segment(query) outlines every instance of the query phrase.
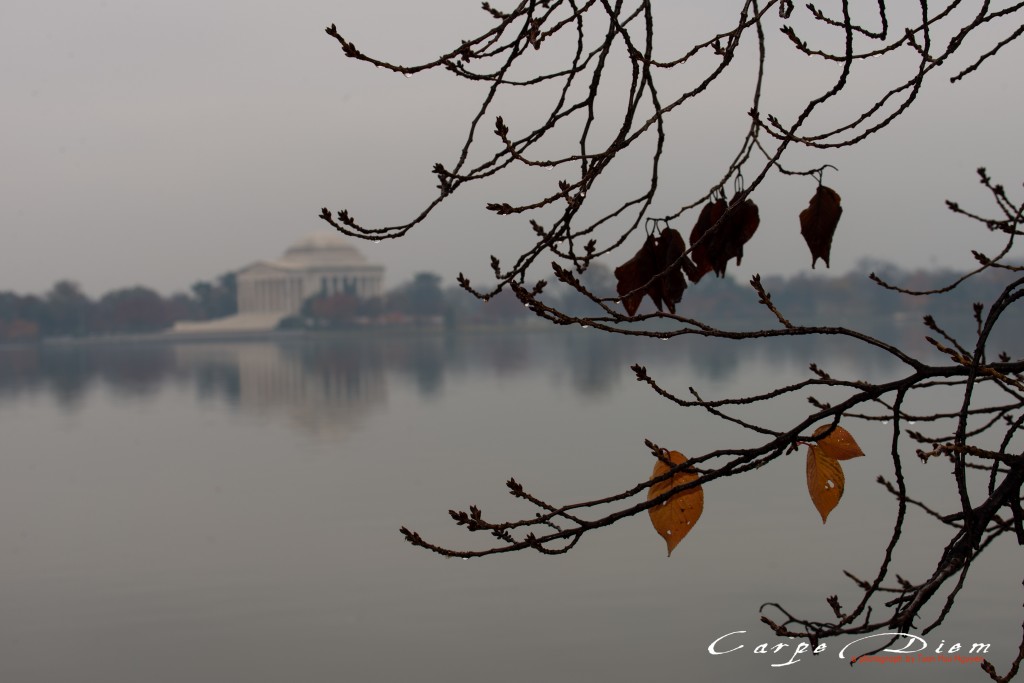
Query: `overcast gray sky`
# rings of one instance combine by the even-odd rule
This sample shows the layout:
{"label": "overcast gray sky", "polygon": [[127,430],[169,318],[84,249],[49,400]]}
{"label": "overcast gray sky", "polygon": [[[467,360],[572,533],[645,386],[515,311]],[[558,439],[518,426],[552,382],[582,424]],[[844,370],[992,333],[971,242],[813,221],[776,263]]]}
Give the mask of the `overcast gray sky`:
{"label": "overcast gray sky", "polygon": [[[0,7],[0,58],[4,98],[0,144],[0,290],[42,293],[61,277],[77,281],[93,297],[115,287],[146,284],[167,294],[262,258],[273,258],[298,237],[323,228],[319,207],[349,208],[362,223],[405,221],[433,191],[432,163],[452,163],[471,112],[464,108],[481,97],[443,75],[407,79],[348,60],[322,29],[333,22],[362,49],[398,59],[428,58],[488,23],[476,0],[292,0],[180,0],[169,2],[50,0],[5,0]],[[982,164],[1009,187],[1020,189],[1024,92],[1020,85],[1021,45],[1012,46],[966,82],[950,87],[948,77],[987,47],[981,42],[930,83],[910,114],[858,149],[815,159],[840,167],[825,180],[842,194],[845,211],[833,248],[833,272],[848,272],[862,257],[881,258],[909,267],[970,265],[969,247],[995,243],[942,208],[947,197],[984,212],[989,208],[976,188],[974,169]],[[434,270],[452,282],[457,271],[483,276],[490,253],[511,257],[522,233],[522,217],[498,218],[483,210],[483,203],[519,196],[492,184],[480,192],[468,192],[405,240],[360,245],[369,259],[387,266],[389,287],[419,270]],[[746,111],[742,77],[724,81],[711,102],[683,124],[689,133],[672,141],[661,185],[688,199],[695,167],[718,172]],[[761,205],[762,224],[737,275],[791,273],[808,268],[810,261],[795,218],[813,192],[813,183],[791,180],[768,183],[754,199]],[[781,70],[769,74],[766,110],[785,110],[815,84],[781,40],[776,43]],[[660,45],[673,44],[673,26],[702,26],[670,14],[692,10],[693,3],[665,3],[659,16]],[[890,74],[885,69],[858,71],[857,92],[869,92]],[[735,3],[711,2],[703,19],[711,25]],[[532,102],[510,103],[511,124]],[[669,196],[657,204],[662,213],[673,209]],[[692,217],[679,225],[687,234]]]}

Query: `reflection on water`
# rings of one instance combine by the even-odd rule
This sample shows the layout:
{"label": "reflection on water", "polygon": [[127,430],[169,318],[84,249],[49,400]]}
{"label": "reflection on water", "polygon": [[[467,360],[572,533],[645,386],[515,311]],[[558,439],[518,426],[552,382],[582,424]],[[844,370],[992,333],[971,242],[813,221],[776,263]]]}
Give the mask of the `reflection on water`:
{"label": "reflection on water", "polygon": [[733,379],[744,364],[771,357],[771,362],[801,368],[818,353],[833,359],[856,359],[858,369],[869,377],[898,367],[887,354],[866,353],[848,340],[812,338],[784,339],[757,343],[689,338],[682,342],[620,337],[596,332],[557,334],[519,331],[470,334],[361,335],[237,343],[62,344],[0,348],[0,400],[15,400],[27,393],[43,392],[52,395],[64,410],[74,410],[89,391],[102,386],[121,396],[138,397],[154,394],[165,382],[192,384],[199,398],[218,400],[247,411],[288,413],[300,424],[314,430],[342,419],[351,420],[387,404],[387,380],[411,383],[422,397],[440,395],[450,375],[481,374],[497,377],[531,374],[546,375],[553,383],[565,379],[579,395],[604,396],[633,375],[629,368],[635,362],[666,368],[679,368],[694,377],[721,383]]}
{"label": "reflection on water", "polygon": [[[805,378],[812,359],[836,376],[878,378],[904,370],[880,353],[855,353],[850,344],[794,340],[747,344],[697,339],[669,342],[560,331],[357,336],[251,343],[43,346],[0,349],[0,545],[5,553],[0,576],[0,680],[122,683],[409,681],[503,682],[538,680],[614,683],[639,677],[662,680],[939,681],[978,680],[957,667],[852,669],[832,657],[780,671],[749,651],[768,636],[758,621],[757,606],[772,599],[812,616],[829,617],[828,594],[850,597],[842,570],[871,573],[890,532],[895,505],[873,481],[880,474],[892,477],[885,433],[867,426],[856,437],[868,455],[847,468],[847,494],[824,528],[806,496],[805,465],[797,456],[708,490],[702,522],[668,561],[661,540],[640,517],[591,535],[566,556],[519,555],[474,562],[447,561],[405,544],[397,530],[407,524],[437,543],[466,547],[475,541],[450,523],[448,507],[476,504],[494,518],[527,514],[502,486],[510,475],[547,500],[566,502],[622,491],[652,471],[644,436],[694,453],[711,450],[736,431],[698,411],[680,411],[636,381],[628,366],[639,362],[676,391],[695,386],[709,396],[751,391]],[[991,642],[1000,662],[1008,661],[1019,629],[1019,556],[992,549],[977,566],[940,638]],[[914,579],[934,566],[935,529],[920,514],[907,524],[903,561]],[[715,636],[748,630],[741,656],[711,659],[705,648]],[[905,467],[940,496],[947,477],[909,461]],[[788,418],[771,407],[757,413],[766,424]]]}
{"label": "reflection on water", "polygon": [[356,350],[339,346],[279,345],[260,343],[227,345],[209,344],[176,346],[173,350],[176,370],[196,376],[197,389],[201,398],[221,398],[242,409],[260,414],[277,413],[286,415],[299,426],[312,431],[341,430],[358,422],[361,417],[386,404],[386,386],[381,358],[371,349]]}

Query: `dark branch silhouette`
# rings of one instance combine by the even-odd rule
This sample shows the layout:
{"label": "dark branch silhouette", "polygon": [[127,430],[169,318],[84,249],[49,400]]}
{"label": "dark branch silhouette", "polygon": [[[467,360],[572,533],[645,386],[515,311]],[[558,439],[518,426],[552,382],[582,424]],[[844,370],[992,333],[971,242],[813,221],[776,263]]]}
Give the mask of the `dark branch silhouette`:
{"label": "dark branch silhouette", "polygon": [[[934,317],[924,319],[932,354],[923,356],[858,330],[840,326],[808,326],[776,304],[757,275],[751,280],[752,295],[773,314],[777,326],[735,332],[674,312],[689,279],[692,287],[710,269],[722,276],[727,260],[743,258],[742,244],[758,226],[748,201],[772,172],[819,186],[805,222],[835,226],[840,211],[838,195],[821,184],[829,165],[799,170],[786,165],[787,153],[795,149],[834,149],[853,146],[885,128],[911,108],[927,82],[942,72],[954,83],[973,75],[1020,35],[1024,3],[969,8],[957,0],[890,9],[884,0],[873,6],[841,0],[828,10],[781,0],[743,1],[729,25],[690,45],[655,46],[656,6],[645,0],[522,0],[506,11],[484,2],[492,27],[421,64],[398,64],[361,50],[332,25],[326,31],[348,58],[406,75],[441,69],[480,86],[484,94],[453,164],[436,164],[437,195],[406,223],[378,228],[362,224],[346,210],[323,210],[321,217],[342,233],[372,240],[401,238],[466,185],[498,176],[514,166],[546,173],[550,189],[524,204],[493,200],[485,209],[520,219],[534,241],[508,266],[491,257],[494,282],[480,290],[460,274],[459,284],[482,300],[508,289],[537,316],[557,325],[590,327],[610,333],[666,339],[693,335],[732,340],[801,337],[847,338],[890,355],[905,369],[898,379],[876,384],[857,378],[837,378],[812,363],[808,379],[758,395],[709,400],[690,388],[690,396],[677,396],[636,364],[635,378],[684,410],[700,410],[759,436],[760,446],[714,450],[673,466],[659,445],[647,442],[653,456],[672,467],[669,472],[602,497],[569,503],[542,500],[510,478],[508,491],[531,508],[522,519],[491,521],[476,507],[450,513],[456,524],[493,538],[482,551],[438,547],[413,530],[401,529],[409,543],[446,556],[475,557],[525,550],[554,554],[569,552],[584,534],[646,511],[684,492],[726,477],[749,475],[805,443],[822,439],[839,423],[871,422],[890,431],[894,481],[878,479],[898,504],[892,532],[873,577],[849,576],[862,593],[856,604],[843,606],[834,595],[827,600],[835,619],[821,622],[795,616],[780,605],[764,605],[762,620],[778,634],[811,640],[887,629],[931,631],[948,616],[976,558],[1003,535],[1024,545],[1022,426],[1024,422],[1024,359],[990,355],[992,334],[1024,295],[1024,276],[1010,282],[994,300],[972,306],[976,329],[970,339],[951,333]],[[736,134],[734,151],[722,155],[714,185],[698,189],[664,213],[653,214],[663,164],[679,136],[672,120],[732,71],[750,74],[749,124]],[[914,297],[949,292],[985,270],[1021,271],[1010,259],[1024,220],[1024,198],[1015,198],[980,169],[979,176],[995,208],[974,212],[948,202],[950,211],[1005,237],[1005,246],[994,256],[975,252],[978,268],[938,289],[919,292],[871,273],[875,284]],[[834,70],[833,81],[786,118],[762,109],[762,95],[777,43]],[[911,582],[895,573],[892,560],[911,507],[949,528],[948,545],[937,549],[933,573]],[[624,243],[641,229],[647,232],[651,252],[640,251],[620,277],[618,296],[602,297],[588,290],[579,276],[600,256],[627,262]],[[951,462],[957,494],[954,500],[931,501],[912,491],[902,463],[910,457]],[[785,396],[804,396],[814,409],[786,429],[771,428],[731,414],[732,407],[763,404]],[[539,124],[519,128],[497,111],[498,93],[548,91],[555,90]],[[545,280],[532,280],[550,261],[550,275],[596,306],[592,315],[574,315],[545,299]],[[630,148],[650,150],[642,189],[631,192],[600,183],[612,173],[636,163],[622,154]],[[909,398],[936,393],[959,396],[959,409],[922,415],[903,410]],[[880,89],[854,67],[866,62],[885,64],[897,85]],[[827,261],[831,232],[804,226],[811,252]],[[648,500],[647,489],[686,469],[700,476]],[[686,247],[669,226],[689,213],[697,222]],[[1024,659],[1024,641],[1020,654],[1003,677],[987,661],[983,668],[994,681],[1010,680]],[[842,121],[828,107],[855,85],[870,94],[843,97]],[[813,393],[823,388],[842,393],[841,401],[822,402]],[[640,313],[634,304],[649,295],[659,310]],[[590,209],[592,193],[602,195],[601,209]],[[541,63],[530,55],[541,51],[550,57]],[[973,484],[980,477],[985,483],[983,496]]]}

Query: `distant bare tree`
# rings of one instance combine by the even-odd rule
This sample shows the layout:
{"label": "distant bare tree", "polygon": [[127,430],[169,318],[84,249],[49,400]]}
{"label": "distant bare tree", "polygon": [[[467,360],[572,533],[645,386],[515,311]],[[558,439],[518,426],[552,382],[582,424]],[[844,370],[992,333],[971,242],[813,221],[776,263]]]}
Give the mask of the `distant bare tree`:
{"label": "distant bare tree", "polygon": [[[674,39],[670,55],[655,49],[656,5],[647,0],[521,0],[501,9],[484,2],[493,26],[423,64],[397,64],[362,51],[332,25],[326,30],[349,58],[407,75],[440,69],[480,86],[484,95],[453,163],[434,165],[438,191],[422,211],[403,224],[375,228],[358,222],[347,210],[321,212],[323,219],[345,234],[373,240],[400,238],[466,185],[494,178],[511,168],[558,170],[566,177],[526,203],[492,202],[486,209],[501,215],[521,215],[533,243],[507,266],[492,256],[494,284],[480,290],[460,275],[461,286],[485,300],[508,288],[536,315],[558,325],[587,326],[612,333],[665,339],[696,335],[728,340],[815,336],[848,339],[891,355],[906,369],[900,378],[884,383],[832,376],[813,363],[805,380],[758,395],[715,400],[673,395],[642,367],[634,366],[637,379],[684,410],[700,410],[759,436],[760,446],[714,450],[679,464],[659,445],[648,443],[666,473],[607,496],[567,504],[540,500],[510,479],[510,494],[531,504],[536,512],[519,520],[490,521],[476,508],[451,513],[458,525],[494,536],[488,549],[469,551],[440,547],[403,527],[408,542],[447,556],[470,557],[525,550],[554,554],[570,551],[585,533],[653,509],[723,478],[751,474],[805,443],[822,445],[842,422],[867,421],[890,431],[894,479],[879,481],[898,501],[892,534],[873,577],[854,579],[863,596],[851,606],[829,597],[834,619],[816,622],[777,608],[784,618],[761,617],[777,634],[811,639],[884,630],[935,629],[949,613],[975,559],[1003,535],[1024,545],[1022,426],[1024,422],[1024,360],[990,351],[991,334],[1024,294],[1024,276],[1013,280],[994,300],[973,304],[976,329],[969,340],[957,338],[928,316],[928,342],[944,360],[933,363],[864,332],[840,326],[803,326],[779,309],[755,275],[751,293],[775,316],[772,328],[728,331],[675,312],[675,303],[710,269],[722,274],[758,225],[750,199],[771,172],[816,181],[819,189],[803,221],[812,256],[827,261],[831,232],[814,223],[836,224],[840,201],[820,185],[826,167],[795,169],[785,164],[792,150],[852,147],[888,126],[913,105],[927,82],[942,72],[955,84],[980,68],[1024,33],[1024,3],[919,2],[892,12],[886,0],[854,5],[847,0],[796,8],[790,0],[742,1],[729,27],[684,46]],[[660,171],[685,134],[673,121],[729,73],[750,73],[749,123],[736,134],[734,151],[720,157],[718,179],[664,213],[652,213],[656,196],[664,203]],[[1009,261],[1024,218],[1024,203],[979,171],[993,204],[989,213],[970,211],[950,202],[949,210],[1005,238],[1005,246],[995,255],[976,254],[978,269],[938,290],[914,291],[871,274],[877,285],[913,296],[934,296],[985,270],[1021,271]],[[803,101],[786,121],[762,110],[762,97],[779,33],[795,52],[834,70],[830,85]],[[913,582],[898,577],[892,563],[909,507],[919,508],[949,528],[949,544],[935,548],[935,571]],[[910,491],[902,466],[907,457],[950,462],[958,496],[935,507]],[[801,395],[810,399],[814,409],[784,430],[735,417],[730,409]],[[506,92],[552,94],[540,123],[519,128],[494,109]],[[549,258],[551,275],[599,308],[584,318],[544,299],[544,280],[531,281]],[[620,261],[617,297],[590,292],[582,275],[598,256]],[[958,396],[957,409],[921,415],[906,412],[909,397],[936,391]],[[643,186],[633,194],[601,180],[636,165],[636,149],[649,149]],[[873,81],[857,81],[857,65],[883,63],[897,85],[879,89]],[[621,253],[628,238],[646,230],[649,242],[632,258]],[[996,681],[1013,679],[1024,657],[1024,644],[1005,676],[986,663],[983,668]],[[670,224],[690,213],[689,247]],[[824,386],[844,396],[827,404],[812,395]],[[660,310],[637,314],[636,303],[649,295]],[[835,123],[836,103],[843,94],[845,120]],[[938,602],[937,616],[925,620],[922,609]],[[854,82],[873,94],[852,96]],[[660,493],[638,501],[654,485]]]}

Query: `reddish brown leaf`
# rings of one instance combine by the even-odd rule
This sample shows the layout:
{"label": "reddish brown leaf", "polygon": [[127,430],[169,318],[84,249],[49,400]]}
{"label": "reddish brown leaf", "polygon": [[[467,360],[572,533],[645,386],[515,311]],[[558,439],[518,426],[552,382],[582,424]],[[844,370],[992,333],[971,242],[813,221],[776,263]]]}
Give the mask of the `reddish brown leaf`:
{"label": "reddish brown leaf", "polygon": [[[702,514],[704,497],[702,487],[698,486],[674,495],[663,503],[648,509],[652,523],[657,532],[665,539],[669,555],[682,539],[688,534]],[[663,481],[654,484],[649,488],[648,501],[666,493],[676,487],[693,481],[699,477],[698,473],[684,470]],[[687,462],[687,458],[677,451],[663,452],[666,459],[675,465]],[[652,479],[665,475],[671,467],[659,459],[654,468]]]}
{"label": "reddish brown leaf", "polygon": [[743,253],[743,245],[751,239],[759,226],[760,220],[758,207],[749,199],[744,199],[736,208],[733,217],[735,224],[733,235],[736,242],[736,259],[737,265],[741,264]]}
{"label": "reddish brown leaf", "polygon": [[744,244],[753,236],[759,225],[759,209],[749,198],[738,202],[736,196],[728,206],[723,198],[704,206],[691,234],[691,243],[695,245],[692,252],[695,268],[695,278],[691,278],[695,282],[712,269],[720,277],[725,275],[728,261],[735,258],[739,264],[742,260]]}
{"label": "reddish brown leaf", "polygon": [[759,225],[759,212],[757,206],[748,198],[739,203],[735,196],[718,229],[712,233],[708,249],[708,257],[712,268],[719,277],[724,277],[729,259],[735,258],[738,264],[742,261],[744,243],[751,238]]}
{"label": "reddish brown leaf", "polygon": [[820,184],[815,194],[811,199],[808,207],[800,213],[801,232],[810,250],[812,257],[812,268],[814,268],[817,259],[821,258],[828,268],[832,239],[842,212],[840,196],[833,190]]}
{"label": "reddish brown leaf", "polygon": [[689,276],[693,284],[697,282],[706,274],[712,270],[712,265],[709,256],[714,235],[708,235],[709,230],[717,223],[724,213],[727,207],[723,198],[709,203],[703,207],[690,235],[690,240],[692,248],[691,255],[694,265],[693,274]]}
{"label": "reddish brown leaf", "polygon": [[649,235],[640,250],[627,262],[615,269],[614,273],[617,279],[617,291],[621,298],[622,303],[628,315],[633,316],[638,309],[642,299],[647,290],[647,283],[658,273],[657,267],[659,260],[656,240],[653,235]]}
{"label": "reddish brown leaf", "polygon": [[649,296],[659,311],[665,306],[674,313],[686,287],[683,269],[692,269],[693,265],[685,255],[685,243],[681,235],[674,229],[665,227],[658,238],[650,235],[635,256],[614,271],[617,281],[617,289],[627,313],[634,316],[645,294]]}
{"label": "reddish brown leaf", "polygon": [[686,246],[681,234],[674,229],[668,227],[663,229],[657,241],[658,260],[658,269],[663,275],[649,287],[649,293],[657,306],[661,310],[656,293],[650,291],[650,289],[658,289],[657,294],[667,307],[671,313],[675,313],[675,304],[679,303],[687,286],[683,271],[685,269],[692,269],[693,265],[685,254]]}

